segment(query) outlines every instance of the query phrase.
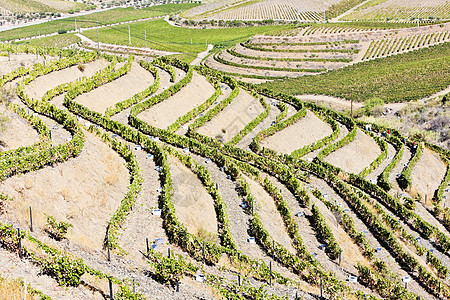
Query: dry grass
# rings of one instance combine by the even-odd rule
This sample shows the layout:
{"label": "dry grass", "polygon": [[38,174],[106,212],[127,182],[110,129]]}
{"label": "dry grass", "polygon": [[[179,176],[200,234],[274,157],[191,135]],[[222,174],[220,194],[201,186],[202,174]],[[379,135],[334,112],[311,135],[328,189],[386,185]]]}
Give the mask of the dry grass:
{"label": "dry grass", "polygon": [[32,300],[37,299],[24,290],[23,284],[18,280],[14,280],[6,279],[0,277],[0,299],[6,299],[13,300],[18,299],[16,300],[24,299],[26,292],[26,299]]}
{"label": "dry grass", "polygon": [[362,120],[386,126],[397,129],[406,135],[421,141],[426,141],[440,146],[445,148],[450,149],[450,111],[448,105],[443,106],[440,98],[439,98],[425,104],[415,103],[409,103],[402,109],[398,111],[397,115],[389,115],[377,117],[363,117]]}

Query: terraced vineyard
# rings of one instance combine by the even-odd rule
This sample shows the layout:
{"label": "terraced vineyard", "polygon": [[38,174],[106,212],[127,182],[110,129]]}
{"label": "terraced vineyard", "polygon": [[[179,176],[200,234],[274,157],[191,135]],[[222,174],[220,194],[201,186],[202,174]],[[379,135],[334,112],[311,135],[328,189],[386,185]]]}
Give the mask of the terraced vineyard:
{"label": "terraced vineyard", "polygon": [[339,19],[344,20],[351,20],[390,21],[400,21],[405,22],[414,21],[418,19],[426,19],[432,21],[436,19],[448,19],[450,15],[450,3],[444,0],[422,1],[390,0],[385,0],[381,1],[373,0],[365,3],[349,13],[344,15]]}
{"label": "terraced vineyard", "polygon": [[315,74],[344,67],[357,58],[362,45],[356,40],[337,39],[331,43],[325,39],[315,38],[307,39],[299,37],[280,37],[258,36],[245,43],[238,44],[234,47],[210,56],[204,63],[205,65],[226,73],[237,74],[247,77],[263,78],[284,77],[296,77]]}
{"label": "terraced vineyard", "polygon": [[340,0],[334,0],[327,4],[317,0],[305,2],[290,0],[266,0],[262,1],[234,0],[221,0],[192,9],[182,14],[187,17],[196,19],[203,18],[217,20],[280,20],[313,22],[323,20],[323,12],[328,6]]}
{"label": "terraced vineyard", "polygon": [[[226,66],[246,70],[263,70],[273,76],[284,73],[317,73],[347,64],[356,59],[362,49],[358,39],[338,38],[332,41],[309,35],[293,37],[259,36],[206,59],[205,66],[194,67],[174,58],[141,59],[77,50],[47,49],[1,44],[0,86],[8,99],[2,106],[10,121],[0,136],[3,148],[0,154],[0,258],[0,289],[5,281],[13,287],[6,296],[12,299],[23,294],[24,287],[34,299],[220,299],[316,299],[321,296],[331,299],[449,299],[450,238],[448,198],[450,176],[449,151],[403,136],[399,131],[354,119],[346,115],[283,93],[242,82],[208,67]],[[426,40],[442,41],[442,35],[434,35]]]}
{"label": "terraced vineyard", "polygon": [[388,56],[400,53],[407,51],[410,51],[439,44],[441,43],[448,42],[450,38],[450,33],[447,31],[440,32],[435,32],[427,34],[413,35],[404,37],[394,38],[379,40],[375,40],[371,42],[369,47],[366,53],[363,58],[363,60],[376,58]]}

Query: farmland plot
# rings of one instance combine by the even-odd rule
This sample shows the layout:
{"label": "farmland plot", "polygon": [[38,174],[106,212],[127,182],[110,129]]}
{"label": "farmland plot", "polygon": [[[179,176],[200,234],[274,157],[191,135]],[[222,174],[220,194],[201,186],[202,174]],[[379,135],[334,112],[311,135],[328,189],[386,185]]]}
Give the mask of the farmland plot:
{"label": "farmland plot", "polygon": [[197,132],[210,137],[217,138],[225,143],[230,140],[252,120],[255,118],[264,110],[260,103],[252,96],[242,89],[238,96],[222,111],[218,115],[205,125],[199,128]]}
{"label": "farmland plot", "polygon": [[17,114],[13,112],[8,110],[2,105],[0,108],[0,116],[8,118],[6,124],[4,124],[5,128],[3,131],[0,131],[0,153],[4,151],[15,149],[21,147],[30,146],[40,140],[37,132],[29,125],[27,121],[22,118]]}
{"label": "farmland plot", "polygon": [[332,153],[325,158],[326,161],[342,169],[347,172],[358,174],[360,172],[366,167],[381,154],[379,147],[370,137],[358,129],[356,137],[354,141],[340,149]]}
{"label": "farmland plot", "polygon": [[41,76],[37,78],[31,84],[27,86],[26,91],[29,95],[36,99],[40,99],[45,93],[47,91],[54,88],[63,83],[75,81],[82,77],[90,77],[102,69],[108,66],[109,63],[103,59],[98,59],[93,62],[83,65],[70,67],[60,71],[53,72],[47,75]]}
{"label": "farmland plot", "polygon": [[216,215],[214,207],[214,201],[202,184],[200,180],[183,164],[177,159],[169,156],[169,162],[171,167],[171,171],[174,183],[174,192],[173,199],[177,216],[186,227],[190,233],[201,236],[203,234],[212,235],[214,241],[218,231]]}
{"label": "farmland plot", "polygon": [[339,0],[330,1],[326,4],[321,1],[316,0],[312,1],[278,0],[252,1],[236,1],[224,0],[198,7],[187,12],[186,16],[197,18],[204,18],[220,20],[265,20],[269,19],[276,20],[284,20],[315,21],[323,19],[323,11],[333,4],[339,2]]}
{"label": "farmland plot", "polygon": [[19,221],[21,225],[25,227],[29,219],[29,206],[33,207],[35,227],[45,228],[45,214],[53,216],[58,220],[70,222],[74,227],[68,232],[68,238],[77,242],[88,249],[101,249],[106,231],[106,227],[110,217],[118,207],[125,193],[129,180],[129,176],[123,160],[112,150],[97,138],[86,132],[86,140],[85,147],[79,156],[60,165],[47,167],[38,171],[18,177],[13,177],[0,183],[0,190],[8,194],[15,199],[9,208],[10,217]]}
{"label": "farmland plot", "polygon": [[294,151],[321,139],[333,133],[330,127],[311,112],[308,110],[306,116],[287,128],[261,141],[261,146],[271,149],[284,154],[289,154]]}
{"label": "farmland plot", "polygon": [[434,191],[438,188],[441,181],[445,174],[446,170],[446,166],[438,155],[434,152],[427,148],[424,148],[421,156],[419,160],[413,169],[411,173],[411,178],[412,182],[411,193],[415,195],[420,194],[423,198],[427,194],[427,199],[431,199],[433,197]]}
{"label": "farmland plot", "polygon": [[166,128],[177,120],[177,119],[204,102],[214,93],[214,89],[208,81],[204,77],[195,72],[194,73],[192,80],[189,84],[177,93],[168,99],[151,107],[137,116],[153,126],[160,128]]}
{"label": "farmland plot", "polygon": [[387,20],[404,21],[409,21],[413,18],[430,18],[428,17],[446,19],[450,17],[450,3],[445,0],[422,1],[418,0],[395,0],[375,1],[373,0],[366,3],[351,13],[345,16],[342,20],[360,20],[383,21]]}
{"label": "farmland plot", "polygon": [[[137,63],[133,63],[130,71],[125,75],[112,82],[102,86],[88,93],[83,94],[76,98],[75,101],[99,112],[104,113],[108,107],[109,107],[120,101],[126,100],[135,94],[144,90],[153,83],[154,79],[151,73],[141,67]],[[115,68],[119,68],[119,64],[118,66]]]}

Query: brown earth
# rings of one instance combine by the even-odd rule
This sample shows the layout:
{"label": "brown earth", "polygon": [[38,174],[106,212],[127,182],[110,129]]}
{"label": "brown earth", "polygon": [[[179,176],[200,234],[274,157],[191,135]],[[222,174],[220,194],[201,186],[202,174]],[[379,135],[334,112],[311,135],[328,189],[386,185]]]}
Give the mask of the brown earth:
{"label": "brown earth", "polygon": [[180,117],[203,103],[214,93],[214,89],[206,79],[206,78],[195,72],[191,82],[174,95],[160,103],[155,105],[138,115],[139,118],[158,128],[166,128],[173,123]]}
{"label": "brown earth", "polygon": [[198,129],[199,133],[212,137],[216,137],[225,142],[230,140],[252,120],[258,116],[264,110],[259,101],[245,91],[241,89],[239,95],[222,111],[202,127]]}
{"label": "brown earth", "polygon": [[332,130],[329,125],[318,118],[318,117],[308,110],[306,116],[298,121],[294,124],[261,141],[261,146],[286,154],[290,154],[292,152],[305,146],[313,143],[331,134]]}
{"label": "brown earth", "polygon": [[29,209],[31,205],[33,212],[33,225],[41,228],[46,228],[45,214],[52,215],[59,221],[65,221],[71,223],[74,227],[67,234],[68,239],[76,241],[88,249],[100,250],[102,247],[108,221],[119,206],[129,183],[129,175],[122,158],[115,152],[93,135],[86,132],[86,140],[83,150],[79,156],[63,163],[47,167],[38,171],[7,179],[0,184],[0,190],[15,200],[7,203],[6,213],[9,220],[17,220],[22,227],[28,227],[29,217]]}
{"label": "brown earth", "polygon": [[75,101],[87,107],[92,110],[102,113],[104,113],[107,108],[119,102],[127,99],[149,87],[154,81],[154,79],[151,73],[144,69],[134,62],[129,72],[123,76],[111,82],[97,88],[88,93],[85,93],[76,98]]}
{"label": "brown earth", "polygon": [[218,227],[214,205],[214,201],[201,182],[194,173],[180,161],[172,156],[168,156],[172,178],[174,190],[172,198],[175,208],[176,216],[187,229],[189,233],[196,235],[203,234],[213,234],[214,240],[217,235]]}
{"label": "brown earth", "polygon": [[329,163],[342,169],[347,172],[358,174],[382,153],[379,147],[372,138],[364,133],[358,128],[357,133],[354,141],[343,147],[335,151],[326,157],[325,160]]}

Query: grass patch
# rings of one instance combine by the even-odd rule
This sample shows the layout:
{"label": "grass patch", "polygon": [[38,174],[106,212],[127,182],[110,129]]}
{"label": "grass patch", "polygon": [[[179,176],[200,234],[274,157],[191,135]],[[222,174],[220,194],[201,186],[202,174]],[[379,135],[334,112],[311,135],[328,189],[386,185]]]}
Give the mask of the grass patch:
{"label": "grass patch", "polygon": [[[244,41],[256,34],[263,34],[275,32],[281,29],[290,27],[289,25],[273,26],[264,26],[214,29],[197,29],[173,27],[163,20],[154,20],[150,21],[145,21],[128,24],[120,25],[99,30],[100,41],[106,43],[124,45],[128,45],[128,26],[130,26],[131,32],[131,46],[145,47],[144,31],[147,32],[148,47],[158,50],[172,51],[191,54],[194,58],[198,53],[206,50],[208,44],[220,45],[223,47],[228,47]],[[96,42],[97,36],[96,30],[90,30],[83,33]]]}
{"label": "grass patch", "polygon": [[116,23],[166,15],[175,14],[193,7],[198,6],[198,4],[190,3],[184,3],[180,4],[170,4],[160,5],[139,9],[135,9],[131,7],[127,8],[118,8],[91,14],[47,22],[40,24],[0,32],[0,41],[10,40],[20,38],[35,36],[42,34],[54,33],[61,29],[69,31],[75,29],[75,19],[77,23],[77,27],[88,28],[95,27],[98,19],[100,25],[112,24]]}
{"label": "grass patch", "polygon": [[305,76],[301,78],[285,80],[279,80],[263,84],[263,86],[281,92],[292,94],[322,94],[350,99],[353,89],[353,99],[362,102],[373,97],[381,98],[386,102],[403,102],[415,100],[431,95],[446,88],[450,85],[450,42],[440,45],[390,57],[361,63],[315,76]]}
{"label": "grass patch", "polygon": [[38,47],[46,47],[63,48],[81,41],[81,39],[73,34],[64,34],[60,35],[52,36],[29,40],[18,43],[19,44],[25,44]]}

